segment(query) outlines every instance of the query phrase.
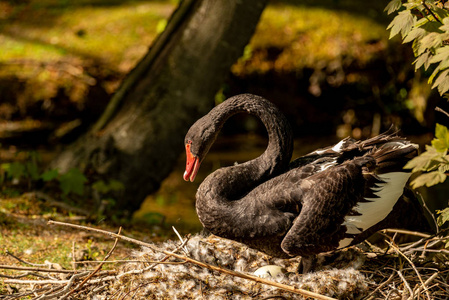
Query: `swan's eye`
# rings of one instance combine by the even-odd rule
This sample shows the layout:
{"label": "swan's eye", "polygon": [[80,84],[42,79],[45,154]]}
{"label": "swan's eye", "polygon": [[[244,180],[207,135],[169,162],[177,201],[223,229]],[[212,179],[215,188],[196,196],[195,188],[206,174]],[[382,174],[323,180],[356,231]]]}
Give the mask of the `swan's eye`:
{"label": "swan's eye", "polygon": [[189,140],[188,139],[187,144],[191,145],[193,143],[191,142],[193,141]]}

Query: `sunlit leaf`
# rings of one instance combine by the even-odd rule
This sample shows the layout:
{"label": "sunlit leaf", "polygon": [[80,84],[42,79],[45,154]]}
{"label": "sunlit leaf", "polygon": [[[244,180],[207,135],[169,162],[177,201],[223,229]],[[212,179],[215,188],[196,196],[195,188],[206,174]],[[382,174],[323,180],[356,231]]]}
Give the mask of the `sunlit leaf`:
{"label": "sunlit leaf", "polygon": [[443,22],[443,24],[445,24],[444,21],[449,15],[449,12],[445,9],[443,9],[437,6],[433,5],[432,6],[432,10],[437,17],[439,22]]}
{"label": "sunlit leaf", "polygon": [[444,152],[448,150],[449,146],[449,135],[448,128],[445,126],[440,124],[436,124],[435,134],[435,138],[431,143],[434,148],[439,152]]}
{"label": "sunlit leaf", "polygon": [[414,61],[415,65],[415,69],[419,69],[420,67],[424,65],[427,70],[429,63],[430,65],[430,52],[426,52],[422,54]]}
{"label": "sunlit leaf", "polygon": [[449,172],[449,163],[444,163],[446,164],[442,163],[444,164],[440,164],[438,168],[438,171],[442,173],[446,173]]}
{"label": "sunlit leaf", "polygon": [[449,90],[449,78],[448,73],[449,75],[449,69],[446,69],[439,74],[432,87],[433,88],[437,87],[440,94],[441,95],[445,93],[445,92]]}
{"label": "sunlit leaf", "polygon": [[439,33],[435,32],[431,32],[426,35],[421,39],[420,40],[420,46],[419,44],[418,54],[424,53],[427,49],[430,49],[441,45],[444,40],[445,40],[446,34]]}
{"label": "sunlit leaf", "polygon": [[426,186],[428,187],[441,183],[445,181],[447,177],[445,174],[438,171],[432,171],[434,172],[425,173],[420,175],[411,182],[411,184],[413,188],[417,188],[422,186]]}
{"label": "sunlit leaf", "polygon": [[389,4],[385,7],[384,11],[388,12],[386,13],[389,14],[390,14],[399,9],[402,5],[402,0],[393,0],[388,3]]}
{"label": "sunlit leaf", "polygon": [[442,61],[446,59],[448,59],[449,53],[449,46],[444,46],[442,47],[437,49],[435,54],[431,60],[431,63],[434,63]]}
{"label": "sunlit leaf", "polygon": [[449,220],[449,207],[448,207],[441,211],[439,210],[436,212],[440,214],[437,219],[438,226],[440,226],[440,227]]}
{"label": "sunlit leaf", "polygon": [[426,145],[426,151],[422,153],[418,156],[407,162],[407,164],[403,167],[406,169],[413,169],[412,172],[424,171],[428,171],[432,169],[438,162],[445,161],[441,158],[443,158],[444,153],[439,152],[434,148],[428,145]]}
{"label": "sunlit leaf", "polygon": [[386,29],[391,29],[390,34],[390,39],[397,35],[400,31],[402,37],[404,37],[409,33],[412,28],[412,27],[416,21],[416,17],[412,15],[410,11],[409,10],[405,10],[398,13],[398,14],[389,25]]}
{"label": "sunlit leaf", "polygon": [[431,84],[433,82],[435,77],[437,76],[440,71],[439,64],[435,69],[430,76],[428,80],[428,83]]}

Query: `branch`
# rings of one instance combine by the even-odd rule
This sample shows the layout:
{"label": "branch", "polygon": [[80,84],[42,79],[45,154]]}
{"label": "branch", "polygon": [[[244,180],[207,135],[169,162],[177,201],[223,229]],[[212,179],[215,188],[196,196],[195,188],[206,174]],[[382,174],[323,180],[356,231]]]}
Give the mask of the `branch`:
{"label": "branch", "polygon": [[443,24],[437,17],[433,12],[427,5],[425,2],[427,1],[426,0],[422,1],[422,3],[423,5],[429,13],[433,16],[435,20],[439,22],[441,24]]}
{"label": "branch", "polygon": [[447,116],[449,117],[449,113],[439,107],[436,107],[435,110],[436,111],[443,113]]}
{"label": "branch", "polygon": [[421,237],[426,238],[430,238],[431,236],[431,235],[419,232],[406,230],[400,229],[385,229],[381,231],[385,233],[396,233],[412,235]]}

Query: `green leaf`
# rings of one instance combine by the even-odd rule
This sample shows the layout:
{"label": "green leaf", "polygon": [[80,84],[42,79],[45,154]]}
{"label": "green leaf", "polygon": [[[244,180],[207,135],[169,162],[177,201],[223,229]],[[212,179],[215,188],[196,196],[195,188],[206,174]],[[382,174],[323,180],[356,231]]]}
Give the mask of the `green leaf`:
{"label": "green leaf", "polygon": [[431,143],[434,148],[439,152],[444,152],[448,150],[449,148],[449,133],[448,128],[443,125],[440,124],[436,124],[435,135],[435,139],[433,139]]}
{"label": "green leaf", "polygon": [[402,5],[402,0],[393,0],[388,3],[389,4],[385,7],[384,11],[388,12],[386,13],[389,14],[390,14],[399,9]]}
{"label": "green leaf", "polygon": [[[435,138],[449,141],[449,132],[447,127],[438,123],[436,124],[435,133]],[[447,144],[449,147],[449,143]]]}
{"label": "green leaf", "polygon": [[52,169],[47,171],[46,171],[40,176],[43,181],[47,182],[57,178],[59,175],[59,173],[57,169]]}
{"label": "green leaf", "polygon": [[438,171],[442,173],[446,173],[449,172],[449,163],[443,163],[439,165],[438,170]]}
{"label": "green leaf", "polygon": [[445,9],[443,9],[435,5],[430,6],[432,7],[431,9],[435,14],[438,18],[439,23],[440,22],[444,22],[442,23],[445,24],[444,21],[449,15],[449,12]]}
{"label": "green leaf", "polygon": [[92,188],[96,189],[99,192],[103,194],[105,194],[111,191],[119,191],[124,189],[125,188],[122,182],[112,179],[106,184],[103,180],[99,180],[92,184]]}
{"label": "green leaf", "polygon": [[434,172],[425,173],[420,175],[411,182],[411,184],[413,188],[417,188],[422,186],[426,186],[428,187],[444,182],[447,177],[445,174],[438,171],[432,171]]}
{"label": "green leaf", "polygon": [[420,40],[420,44],[418,50],[418,54],[420,54],[424,53],[427,49],[431,49],[440,46],[445,39],[446,35],[446,34],[439,33],[435,32],[430,32],[421,39]]}
{"label": "green leaf", "polygon": [[430,57],[431,59],[430,52],[428,51],[422,54],[414,61],[415,65],[415,70],[419,69],[420,67],[424,65],[426,70],[430,64]]}
{"label": "green leaf", "polygon": [[67,195],[72,192],[76,194],[81,195],[84,193],[84,184],[87,180],[87,178],[82,174],[80,170],[76,168],[72,168],[66,173],[60,176],[59,180],[60,182],[60,187],[64,195]]}
{"label": "green leaf", "polygon": [[26,171],[28,175],[29,175],[31,179],[36,180],[39,178],[39,172],[37,164],[35,162],[29,161],[31,162],[27,162],[25,166],[26,166]]}
{"label": "green leaf", "polygon": [[439,64],[435,69],[431,75],[428,80],[428,83],[431,84],[436,76],[440,71],[440,69]]}
{"label": "green leaf", "polygon": [[400,31],[403,38],[409,33],[416,21],[416,17],[412,15],[410,11],[409,10],[405,10],[398,13],[398,14],[389,25],[386,29],[391,29],[390,34],[390,39],[397,35]]}
{"label": "green leaf", "polygon": [[109,190],[109,188],[103,180],[98,180],[92,184],[92,188],[96,190],[100,193],[104,194],[108,192]]}
{"label": "green leaf", "polygon": [[10,177],[18,179],[25,175],[26,169],[24,164],[19,162],[14,162],[10,164],[8,170],[6,170],[8,174]]}
{"label": "green leaf", "polygon": [[429,145],[426,145],[426,151],[422,153],[418,156],[407,162],[407,164],[403,167],[406,169],[413,169],[412,172],[424,171],[428,171],[432,167],[432,163],[436,161],[438,162],[443,161],[442,158],[444,154],[440,152],[439,152],[434,148]]}
{"label": "green leaf", "polygon": [[403,40],[403,43],[407,43],[412,41],[416,39],[418,39],[418,40],[422,38],[428,33],[425,29],[418,27],[415,26],[407,35]]}
{"label": "green leaf", "polygon": [[117,180],[111,179],[109,182],[109,188],[113,191],[120,191],[125,189],[125,187],[123,183]]}
{"label": "green leaf", "polygon": [[449,69],[446,69],[439,74],[432,87],[433,88],[438,87],[438,92],[439,90],[440,95],[442,95],[447,91],[449,90],[449,78],[448,73],[449,75]]}
{"label": "green leaf", "polygon": [[449,207],[448,207],[441,211],[439,210],[436,212],[440,214],[437,219],[438,226],[440,226],[440,227],[449,220]]}
{"label": "green leaf", "polygon": [[448,58],[449,54],[449,46],[444,46],[442,47],[437,49],[435,54],[431,60],[431,63],[436,63],[444,60]]}

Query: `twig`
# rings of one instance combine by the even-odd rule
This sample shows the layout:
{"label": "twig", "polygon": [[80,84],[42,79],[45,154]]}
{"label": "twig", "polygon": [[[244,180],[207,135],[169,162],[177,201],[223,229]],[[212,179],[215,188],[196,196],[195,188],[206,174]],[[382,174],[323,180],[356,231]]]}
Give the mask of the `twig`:
{"label": "twig", "polygon": [[42,278],[56,280],[55,278],[49,275],[48,276],[42,275],[38,273],[28,271],[28,272],[23,273],[19,275],[12,276],[0,274],[0,277],[2,277],[10,279],[17,279],[29,276],[33,276]]}
{"label": "twig", "polygon": [[73,270],[76,270],[76,262],[75,247],[75,241],[73,241],[72,244],[72,262],[71,262]]}
{"label": "twig", "polygon": [[396,270],[397,273],[401,279],[404,284],[404,285],[407,289],[409,293],[409,298],[407,299],[413,299],[414,294],[413,291],[410,286],[406,279],[404,277],[401,271],[400,270]]}
{"label": "twig", "polygon": [[42,288],[30,291],[17,294],[13,295],[5,299],[11,300],[18,299],[23,297],[28,296],[32,294],[43,292],[53,288],[47,286]]}
{"label": "twig", "polygon": [[84,273],[75,274],[69,279],[71,280],[63,280],[66,281],[66,286],[59,291],[55,293],[52,293],[50,292],[46,294],[44,294],[39,297],[35,298],[35,300],[45,300],[55,298],[64,294],[68,292],[68,291],[72,286],[74,284],[75,280],[88,274],[88,272],[82,272]]}
{"label": "twig", "polygon": [[329,297],[319,294],[302,289],[287,285],[274,282],[258,277],[241,273],[239,272],[215,266],[181,255],[160,249],[154,245],[146,243],[127,237],[103,230],[101,230],[84,226],[76,225],[68,223],[53,221],[50,220],[48,223],[77,228],[79,229],[97,232],[105,234],[131,242],[151,249],[158,252],[163,253],[169,256],[172,256],[179,259],[184,260],[202,267],[225,274],[238,277],[245,279],[272,286],[294,293],[313,298],[329,300],[334,298]]}
{"label": "twig", "polygon": [[[165,263],[170,264],[175,262],[169,262],[156,261],[140,260],[115,260],[107,261],[101,260],[99,261],[79,261],[75,263],[78,264],[95,264],[104,263],[108,264],[119,263]],[[176,263],[180,263],[178,262],[176,262]]]}
{"label": "twig", "polygon": [[[145,272],[153,268],[154,268],[155,265],[163,263],[167,263],[165,261],[171,256],[167,255],[160,260],[161,261],[154,262],[149,266],[142,269],[134,270],[129,271],[121,274],[116,277],[119,279],[124,276],[132,274],[133,275],[140,274]],[[180,249],[188,242],[189,238],[189,235],[186,240],[183,240],[185,241],[172,252],[176,252]],[[183,261],[179,263],[186,263],[186,261]]]}
{"label": "twig", "polygon": [[[424,282],[426,286],[438,276],[439,274],[440,273],[436,272]],[[415,293],[417,295],[421,292],[422,288],[422,286],[418,286]]]}
{"label": "twig", "polygon": [[[105,263],[100,263],[94,271],[90,274],[76,287],[63,297],[60,299],[65,299],[72,294],[77,290],[78,290],[91,278],[101,269],[104,264]],[[107,260],[116,248],[119,238],[116,238],[113,246],[111,249],[107,254],[104,259],[105,260]],[[118,235],[120,235],[122,228],[121,226],[118,231]]]}
{"label": "twig", "polygon": [[[179,233],[173,225],[172,228],[173,230],[180,240],[183,245],[184,241],[180,234]],[[186,247],[185,246],[182,248],[187,255],[188,251]]]}
{"label": "twig", "polygon": [[6,249],[6,254],[12,257],[20,262],[24,263],[25,264],[37,267],[48,267],[49,264],[48,263],[46,264],[37,264],[28,262],[18,257],[11,253],[7,250]]}
{"label": "twig", "polygon": [[391,282],[394,277],[394,271],[387,280],[383,282],[379,285],[377,285],[377,286],[369,295],[364,298],[364,299],[368,299],[369,298],[373,295],[379,290],[381,289],[386,285]]}
{"label": "twig", "polygon": [[65,284],[69,282],[69,280],[21,280],[11,279],[7,279],[3,282],[11,284],[26,284],[24,285],[33,284],[37,284],[41,285],[50,284],[58,284],[60,285]]}
{"label": "twig", "polygon": [[409,252],[413,252],[415,251],[419,252],[423,252],[440,253],[449,254],[449,250],[443,249],[436,249],[420,248],[411,248],[410,250],[409,248]]}
{"label": "twig", "polygon": [[429,292],[424,282],[423,281],[421,276],[416,267],[413,263],[406,255],[402,253],[398,247],[392,243],[389,242],[385,240],[385,242],[389,244],[396,252],[405,258],[414,270],[416,273],[426,293],[428,299],[430,300],[431,298],[429,294]]}
{"label": "twig", "polygon": [[425,2],[427,1],[425,0],[423,0],[422,3],[423,5],[426,9],[435,19],[437,21],[441,24],[443,24],[437,17],[433,12],[431,9],[430,11],[430,9]]}
{"label": "twig", "polygon": [[425,238],[430,238],[431,236],[431,235],[419,232],[406,230],[400,229],[385,229],[381,231],[385,233],[397,233],[410,235],[417,236]]}
{"label": "twig", "polygon": [[26,271],[45,272],[61,273],[72,274],[77,272],[73,270],[54,269],[40,268],[26,267],[16,266],[0,265],[0,269],[8,269]]}
{"label": "twig", "polygon": [[436,111],[443,113],[447,116],[449,117],[449,113],[439,107],[436,107],[435,110]]}
{"label": "twig", "polygon": [[[422,205],[422,206],[427,212],[431,217],[434,223],[435,229],[437,234],[440,233],[440,229],[438,225],[438,223],[435,217],[435,216],[430,210],[426,204],[426,203],[423,198],[421,194],[422,193],[416,192],[417,196],[420,198]],[[443,112],[447,114],[444,110],[440,109]],[[449,114],[448,115],[449,117]]]}

